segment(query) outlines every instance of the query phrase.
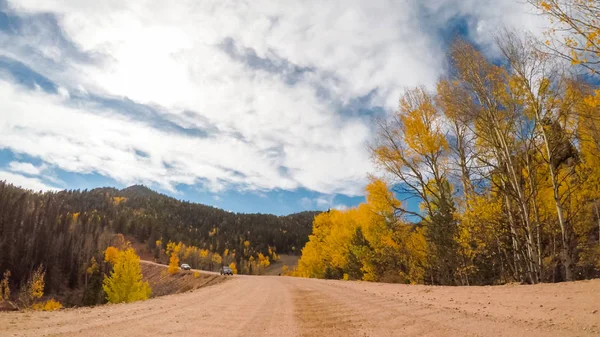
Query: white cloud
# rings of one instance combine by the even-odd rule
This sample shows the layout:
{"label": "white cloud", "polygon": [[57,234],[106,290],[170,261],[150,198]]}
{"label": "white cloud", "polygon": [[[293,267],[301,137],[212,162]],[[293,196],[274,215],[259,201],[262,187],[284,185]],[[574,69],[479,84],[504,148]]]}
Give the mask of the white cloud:
{"label": "white cloud", "polygon": [[33,164],[25,162],[21,162],[13,161],[8,164],[8,168],[9,170],[14,172],[18,172],[31,175],[40,175],[42,171],[46,169],[46,165],[34,166]]}
{"label": "white cloud", "polygon": [[348,210],[350,208],[346,205],[342,204],[337,204],[330,208],[342,211]]}
{"label": "white cloud", "polygon": [[0,171],[0,181],[6,181],[17,186],[36,191],[47,191],[58,190],[58,188],[47,184],[43,182],[37,178],[27,177],[20,174],[4,171]]}
{"label": "white cloud", "polygon": [[[369,120],[340,113],[339,108],[359,97],[373,93],[370,105],[394,110],[402,88],[422,84],[431,86],[444,70],[444,52],[437,33],[452,18],[458,15],[475,17],[476,21],[473,38],[482,43],[490,42],[492,29],[503,24],[537,27],[523,6],[512,0],[375,1],[259,1],[234,3],[219,1],[153,1],[11,0],[8,5],[18,14],[54,13],[62,30],[80,51],[71,50],[53,36],[49,21],[31,23],[18,37],[0,32],[0,55],[17,59],[55,82],[59,88],[56,95],[26,90],[9,81],[0,81],[0,146],[37,157],[63,170],[83,173],[96,172],[126,184],[142,182],[173,190],[175,185],[201,183],[212,191],[221,191],[235,185],[248,190],[294,189],[300,187],[326,194],[361,195],[367,172],[373,171],[365,144],[371,137]],[[94,95],[129,98],[135,102],[159,107],[161,118],[191,129],[211,126],[221,131],[208,138],[161,130],[147,121],[124,116],[116,110],[72,100],[75,95]],[[251,49],[259,59],[230,57],[223,49],[224,41],[231,41],[235,52],[245,54]],[[148,155],[138,156],[136,150]]]}
{"label": "white cloud", "polygon": [[343,204],[337,204],[334,202],[335,198],[335,195],[323,195],[313,199],[306,197],[300,198],[300,203],[303,209],[310,210],[318,209],[321,210],[333,209],[342,210],[347,210],[349,207]]}

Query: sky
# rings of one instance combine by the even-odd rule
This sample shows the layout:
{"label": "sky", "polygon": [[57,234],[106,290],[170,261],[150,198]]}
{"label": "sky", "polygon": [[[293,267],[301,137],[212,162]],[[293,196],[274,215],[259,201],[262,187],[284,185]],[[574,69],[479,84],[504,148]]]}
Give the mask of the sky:
{"label": "sky", "polygon": [[345,209],[363,202],[368,173],[376,173],[367,147],[373,136],[372,118],[393,113],[403,89],[420,85],[431,88],[446,71],[446,48],[458,36],[468,39],[492,57],[496,52],[492,38],[500,27],[541,34],[546,23],[521,0],[503,0],[237,1],[81,0],[0,0],[0,179],[32,190],[85,189],[106,186],[121,188],[138,183],[177,198],[207,204],[235,212],[287,214],[305,210]]}

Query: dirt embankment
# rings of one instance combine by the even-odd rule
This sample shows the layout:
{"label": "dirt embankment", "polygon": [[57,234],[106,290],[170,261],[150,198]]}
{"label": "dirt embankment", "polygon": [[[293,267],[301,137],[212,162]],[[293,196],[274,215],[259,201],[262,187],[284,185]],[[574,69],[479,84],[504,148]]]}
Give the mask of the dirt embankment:
{"label": "dirt embankment", "polygon": [[167,270],[167,266],[158,264],[151,262],[142,260],[141,263],[142,272],[144,281],[148,281],[152,289],[152,297],[161,296],[171,294],[180,293],[220,283],[226,280],[227,278],[214,273],[210,273],[197,271],[185,271],[181,270],[176,274],[170,275]]}

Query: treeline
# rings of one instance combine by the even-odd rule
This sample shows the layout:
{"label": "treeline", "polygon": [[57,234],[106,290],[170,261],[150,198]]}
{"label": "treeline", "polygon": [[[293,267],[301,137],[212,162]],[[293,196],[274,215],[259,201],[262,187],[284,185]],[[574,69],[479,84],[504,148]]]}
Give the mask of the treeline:
{"label": "treeline", "polygon": [[[600,13],[593,1],[532,1],[570,36],[553,39],[553,29],[545,43],[520,38],[509,32],[499,34],[496,45],[502,56],[491,60],[467,42],[457,41],[449,51],[450,76],[439,81],[435,91],[417,88],[407,90],[400,99],[399,110],[390,118],[377,121],[376,141],[370,147],[375,164],[386,173],[384,177],[399,198],[419,200],[421,209],[414,210],[385,192],[384,183],[376,179],[368,188],[367,203],[349,211],[324,213],[315,219],[312,234],[294,274],[307,277],[342,278],[453,285],[492,284],[516,281],[526,283],[551,282],[600,277],[600,91],[597,86],[600,60],[600,31],[594,23]],[[571,67],[565,66],[564,59],[570,60]],[[575,71],[586,69],[584,76]]]}
{"label": "treeline", "polygon": [[[107,269],[103,264],[104,252],[108,246],[119,246],[114,242],[116,233],[121,233],[140,242],[146,242],[151,251],[156,251],[156,241],[164,242],[162,250],[170,240],[221,255],[225,252],[239,252],[239,259],[258,259],[259,255],[267,256],[270,252],[291,253],[303,246],[308,237],[315,212],[305,212],[281,217],[263,214],[236,214],[203,205],[180,201],[152,191],[142,186],[135,186],[121,190],[106,188],[84,191],[75,190],[55,192],[37,193],[19,188],[5,182],[0,182],[0,275],[9,270],[11,275],[9,279],[11,289],[20,289],[39,266],[44,266],[46,293],[67,292],[84,289],[86,284],[94,283],[97,290]],[[91,274],[86,274],[93,258],[100,266],[101,271]],[[91,297],[83,302],[94,304],[103,299],[97,298],[99,293],[95,292],[84,296]]]}

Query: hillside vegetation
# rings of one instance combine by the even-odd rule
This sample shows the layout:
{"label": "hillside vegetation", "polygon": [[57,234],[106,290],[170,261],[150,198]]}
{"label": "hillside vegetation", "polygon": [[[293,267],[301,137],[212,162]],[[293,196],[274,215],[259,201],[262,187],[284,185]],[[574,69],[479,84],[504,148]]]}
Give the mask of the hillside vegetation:
{"label": "hillside vegetation", "polygon": [[[260,214],[239,214],[227,212],[213,207],[181,201],[157,193],[142,186],[133,186],[122,190],[103,188],[86,191],[76,190],[40,193],[25,190],[0,181],[0,271],[10,271],[10,276],[5,278],[14,298],[37,268],[43,268],[46,294],[62,294],[70,304],[94,304],[104,301],[104,296],[84,291],[93,287],[97,289],[109,267],[104,264],[104,252],[108,246],[120,247],[124,238],[114,234],[123,234],[147,245],[148,250],[155,253],[158,259],[163,258],[169,243],[178,243],[182,258],[201,260],[200,251],[205,252],[212,262],[204,269],[216,269],[226,261],[220,256],[227,256],[227,264],[247,265],[246,269],[238,268],[240,273],[257,271],[247,270],[253,264],[245,261],[273,258],[278,253],[293,252],[300,249],[307,240],[315,212],[307,212],[283,216]],[[97,262],[99,270],[96,274],[87,273],[92,264]],[[194,250],[195,256],[189,255]]]}

